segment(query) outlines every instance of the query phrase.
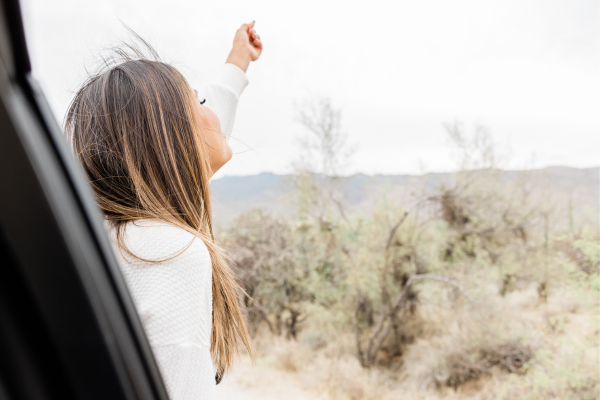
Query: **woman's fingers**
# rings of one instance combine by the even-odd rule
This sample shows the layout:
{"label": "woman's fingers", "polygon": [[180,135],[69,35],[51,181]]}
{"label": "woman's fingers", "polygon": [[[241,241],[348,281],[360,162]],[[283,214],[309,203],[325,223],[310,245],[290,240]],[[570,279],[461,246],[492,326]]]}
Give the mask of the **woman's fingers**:
{"label": "woman's fingers", "polygon": [[260,35],[253,33],[251,36],[250,40],[251,44],[255,47],[262,48],[262,43],[260,39]]}
{"label": "woman's fingers", "polygon": [[250,35],[253,30],[254,29],[252,29],[255,23],[255,21],[250,22],[252,23],[248,23],[242,24],[242,25],[238,30],[238,34],[241,32],[243,32],[250,36]]}
{"label": "woman's fingers", "polygon": [[250,22],[252,23],[243,24],[240,28],[239,30],[244,31],[249,34],[253,31],[253,28],[255,24],[255,21]]}
{"label": "woman's fingers", "polygon": [[236,32],[233,43],[233,47],[228,57],[226,62],[236,65],[245,72],[248,68],[249,62],[257,60],[262,52],[263,46],[259,36],[253,28],[255,25],[255,20],[250,23],[242,24]]}
{"label": "woman's fingers", "polygon": [[253,27],[254,25],[254,21],[250,24],[248,24],[248,33],[250,41],[253,46],[257,48],[262,49],[262,43],[260,39],[260,35],[258,35]]}
{"label": "woman's fingers", "polygon": [[240,28],[240,30],[248,30],[253,28],[255,24],[255,21],[250,22],[252,23],[247,23],[243,24]]}
{"label": "woman's fingers", "polygon": [[236,36],[238,39],[241,46],[242,44],[249,45],[253,50],[251,50],[252,54],[252,61],[256,60],[260,55],[263,49],[263,45],[260,36],[256,32],[254,28],[255,24],[255,20],[250,23],[247,23],[242,25],[238,30]]}

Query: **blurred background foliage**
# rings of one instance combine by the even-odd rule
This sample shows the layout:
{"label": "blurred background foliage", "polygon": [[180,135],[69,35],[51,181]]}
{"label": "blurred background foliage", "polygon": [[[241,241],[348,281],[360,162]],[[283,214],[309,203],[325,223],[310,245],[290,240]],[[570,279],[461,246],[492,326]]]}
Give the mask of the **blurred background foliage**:
{"label": "blurred background foliage", "polygon": [[372,209],[354,213],[345,206],[346,179],[342,174],[354,151],[341,127],[341,113],[324,97],[299,106],[298,120],[307,134],[299,140],[302,150],[287,181],[288,199],[297,211],[284,216],[261,209],[247,211],[234,218],[219,234],[248,295],[244,299],[261,358],[256,374],[287,373],[304,382],[311,382],[310,389],[324,398],[349,399],[420,398],[524,398],[598,399],[599,393],[599,238],[597,214],[574,226],[572,204],[556,196],[538,176],[525,172],[509,181],[502,170],[504,160],[485,127],[477,126],[470,134],[459,122],[445,125],[451,143],[456,149],[457,171],[450,180],[433,185],[416,176],[405,196],[398,200],[385,186]]}

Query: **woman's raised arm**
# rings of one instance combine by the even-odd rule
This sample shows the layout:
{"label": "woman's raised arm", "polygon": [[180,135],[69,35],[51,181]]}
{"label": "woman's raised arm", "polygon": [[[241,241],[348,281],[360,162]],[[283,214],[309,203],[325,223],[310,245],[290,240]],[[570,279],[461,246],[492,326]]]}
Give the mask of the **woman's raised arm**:
{"label": "woman's raised arm", "polygon": [[[211,149],[210,154],[212,172],[214,173],[231,159],[232,153],[227,142],[232,132],[239,98],[248,83],[246,72],[250,62],[257,60],[262,52],[262,43],[259,36],[253,29],[255,22],[244,24],[236,31],[232,49],[225,63],[214,80],[198,93],[202,105],[200,106],[202,126],[206,141]],[[217,118],[213,118],[213,111]]]}

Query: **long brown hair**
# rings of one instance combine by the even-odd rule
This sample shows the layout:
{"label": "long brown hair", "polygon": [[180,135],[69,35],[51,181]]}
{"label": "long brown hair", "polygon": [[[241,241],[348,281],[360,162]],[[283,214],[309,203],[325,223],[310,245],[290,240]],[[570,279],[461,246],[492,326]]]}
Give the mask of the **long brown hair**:
{"label": "long brown hair", "polygon": [[[239,295],[241,290],[224,252],[215,242],[213,232],[209,181],[210,169],[208,146],[203,139],[195,103],[198,99],[184,77],[172,66],[162,62],[147,43],[142,42],[150,52],[152,60],[132,46],[117,51],[115,56],[98,72],[91,76],[77,92],[68,110],[65,122],[65,130],[88,177],[106,219],[112,222],[116,229],[118,246],[132,256],[123,241],[124,228],[127,222],[144,219],[161,220],[187,230],[203,241],[208,249],[212,262],[213,319],[211,337],[211,354],[216,367],[218,380],[231,366],[238,353],[238,346],[240,339],[253,357],[253,352]],[[165,260],[144,260],[158,263]]]}

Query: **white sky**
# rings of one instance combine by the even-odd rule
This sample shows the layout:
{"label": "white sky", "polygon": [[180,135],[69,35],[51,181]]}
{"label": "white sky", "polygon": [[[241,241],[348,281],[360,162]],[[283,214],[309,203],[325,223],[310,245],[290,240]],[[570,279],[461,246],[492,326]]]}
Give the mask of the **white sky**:
{"label": "white sky", "polygon": [[489,126],[497,142],[513,151],[512,168],[558,165],[581,167],[600,166],[600,1],[596,0],[438,0],[402,1],[306,0],[299,2],[276,0],[161,0],[21,0],[34,71],[60,120],[73,93],[85,77],[84,69],[100,50],[128,37],[120,21],[126,23],[155,46],[164,59],[179,68],[194,86],[209,78],[226,59],[234,33],[241,23],[254,19],[265,46],[261,59],[248,68],[250,83],[240,102],[232,146],[237,154],[219,175],[253,174],[264,171],[285,173],[298,152],[297,138],[302,129],[294,120],[294,102],[312,93],[330,96],[343,111],[344,128],[359,146],[349,172],[396,174],[451,170],[454,164],[442,124],[458,119],[470,127],[477,123]]}

